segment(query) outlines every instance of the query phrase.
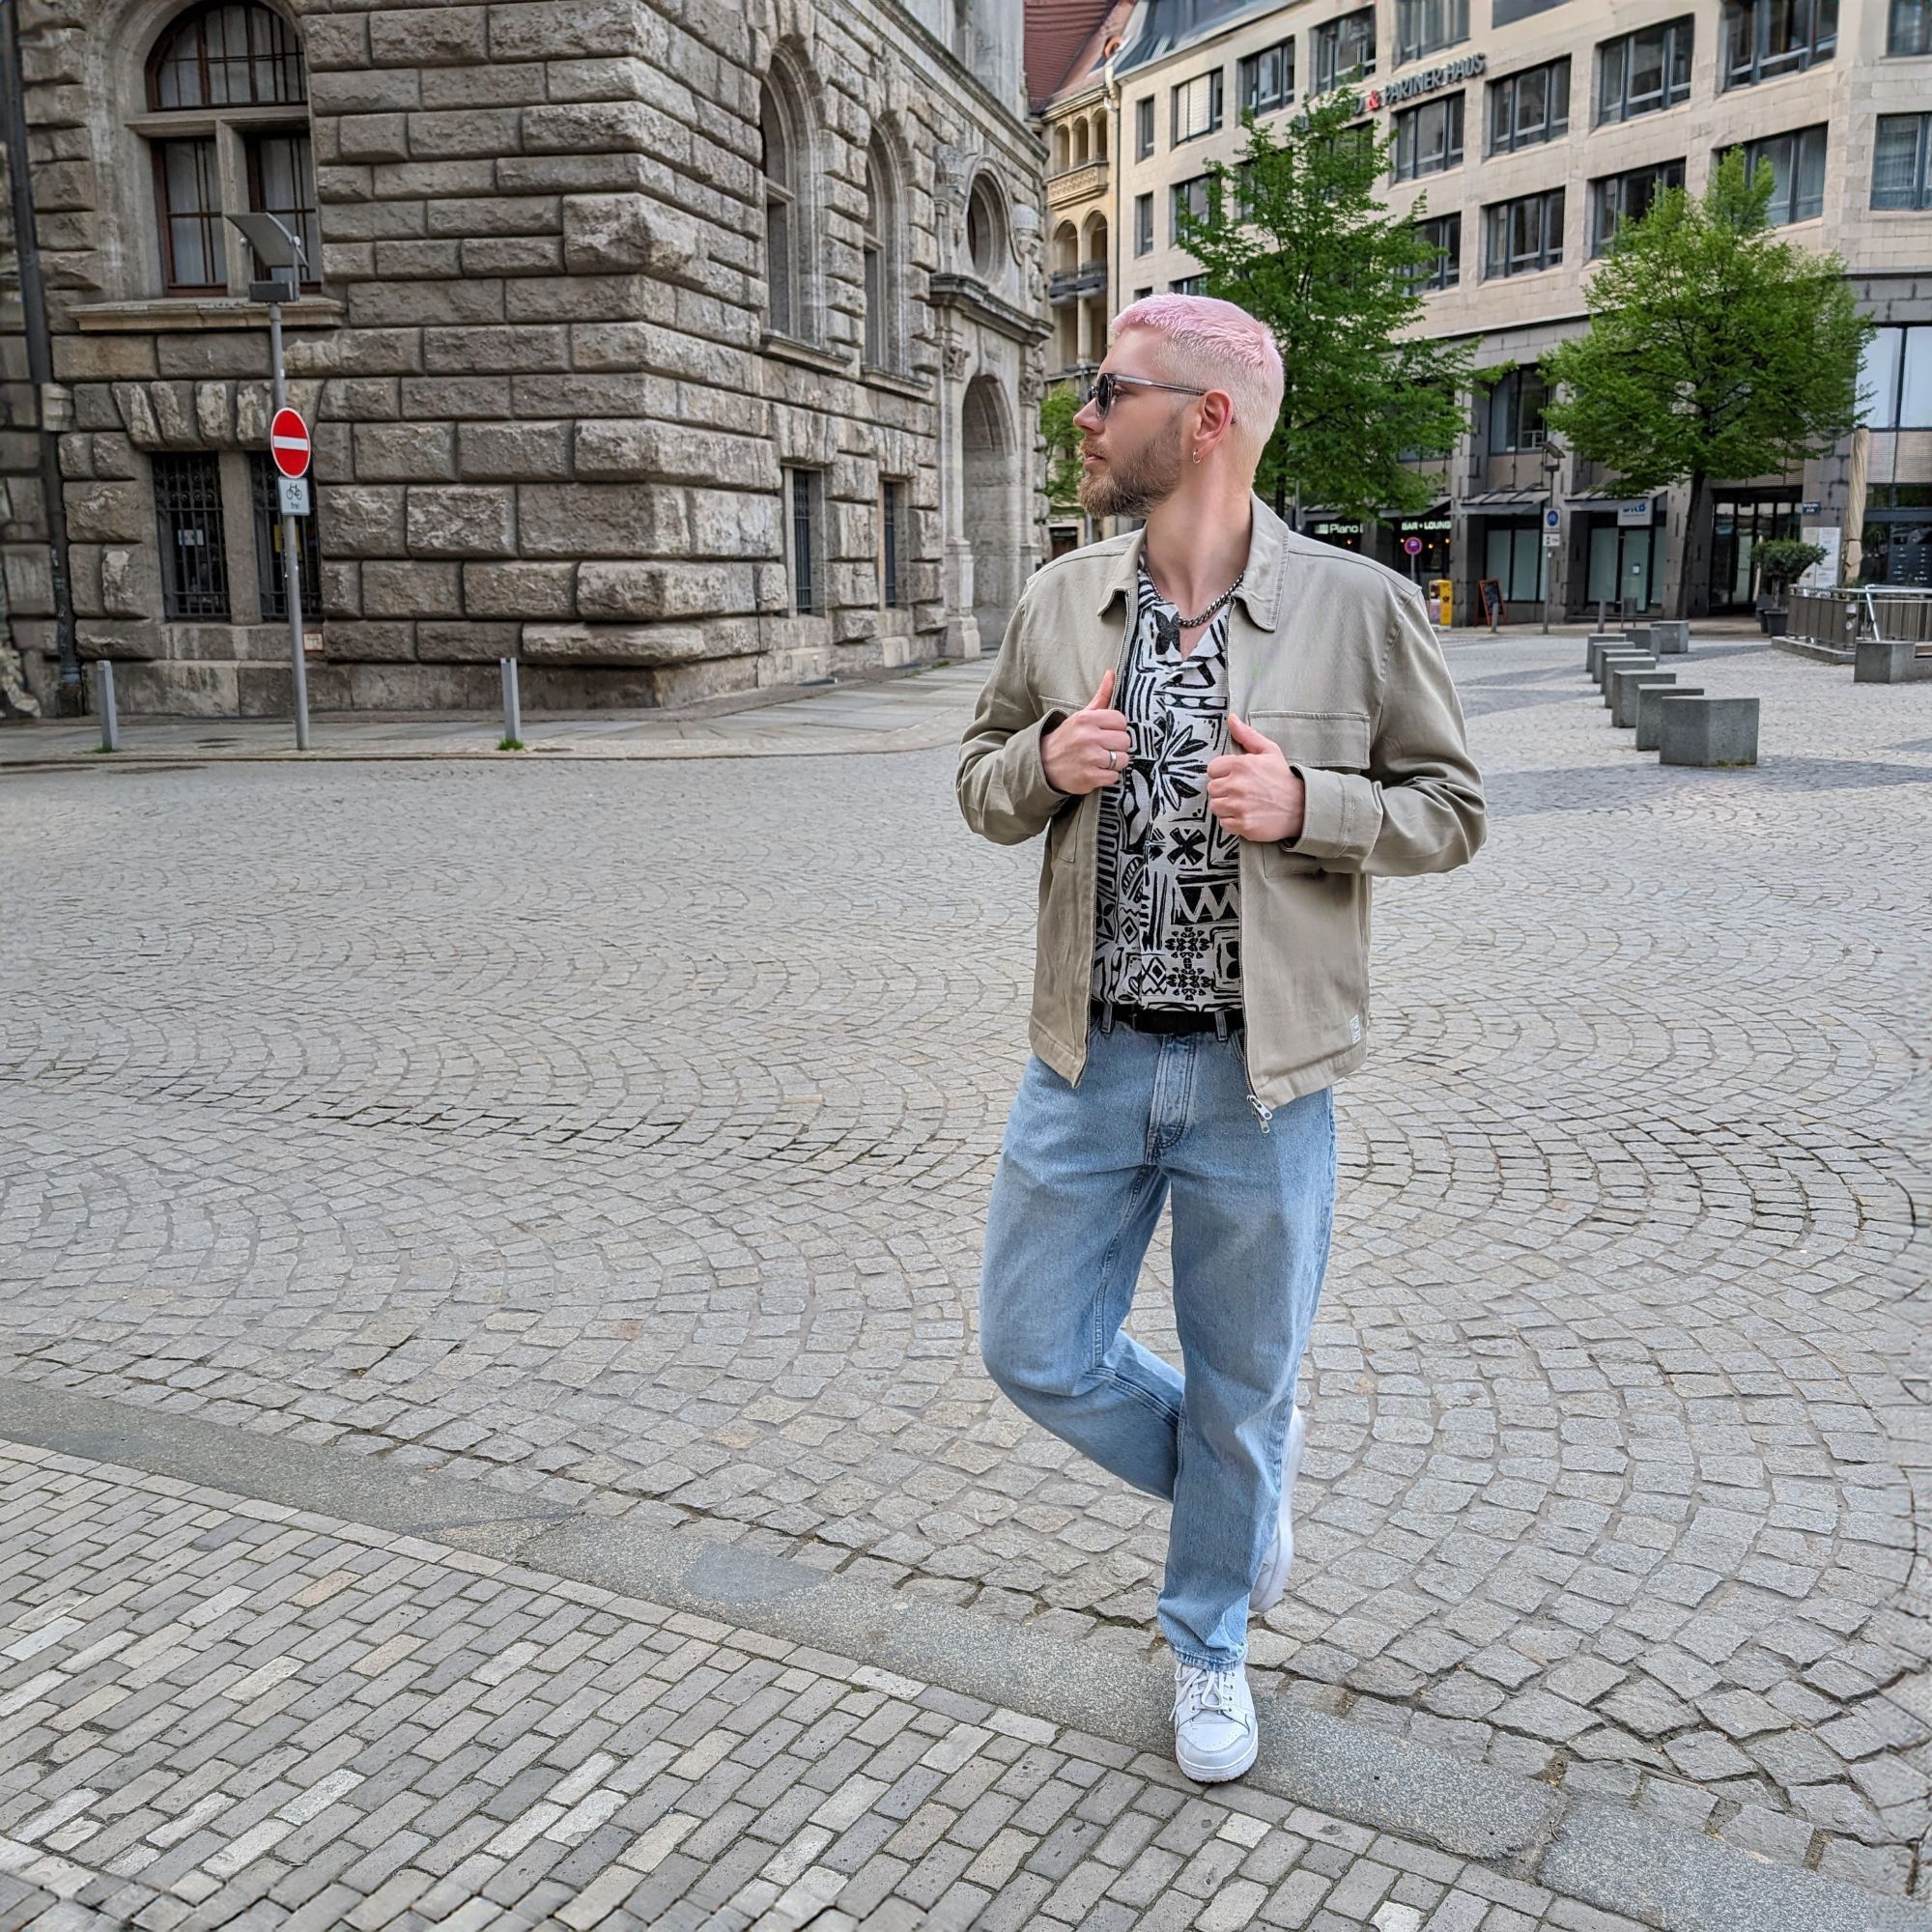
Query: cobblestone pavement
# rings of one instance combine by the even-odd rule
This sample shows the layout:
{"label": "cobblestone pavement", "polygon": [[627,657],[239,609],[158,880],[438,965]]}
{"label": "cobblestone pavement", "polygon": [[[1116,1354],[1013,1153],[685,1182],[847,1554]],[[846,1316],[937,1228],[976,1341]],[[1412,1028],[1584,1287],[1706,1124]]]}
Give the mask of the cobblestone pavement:
{"label": "cobblestone pavement", "polygon": [[[978,1365],[973,1316],[980,1214],[1023,1046],[1036,855],[973,842],[954,815],[948,751],[885,757],[547,767],[461,764],[10,773],[3,779],[5,1105],[23,1129],[0,1141],[0,1331],[17,1376],[714,1536],[1145,1656],[1164,1543],[1162,1512],[1085,1466],[1000,1402]],[[1450,644],[1492,809],[1490,844],[1463,872],[1378,886],[1371,1065],[1339,1089],[1344,1168],[1332,1268],[1309,1365],[1310,1429],[1293,1592],[1253,1642],[1260,1687],[1886,1891],[1921,1894],[1932,1726],[1927,1310],[1932,1094],[1926,1064],[1932,686],[1878,687],[1740,639],[1702,643],[1679,670],[1763,698],[1762,765],[1733,773],[1663,769],[1613,728],[1581,672],[1580,636]],[[1175,1349],[1158,1245],[1135,1323],[1151,1347]]]}
{"label": "cobblestone pavement", "polygon": [[108,1928],[449,1928],[449,1932],[1017,1932],[1028,1926],[1490,1932],[1639,1932],[1628,1921],[1487,1869],[1236,1785],[1205,1797],[1168,1761],[849,1661],[446,1548],[149,1475],[0,1442],[0,1924],[54,1932]]}

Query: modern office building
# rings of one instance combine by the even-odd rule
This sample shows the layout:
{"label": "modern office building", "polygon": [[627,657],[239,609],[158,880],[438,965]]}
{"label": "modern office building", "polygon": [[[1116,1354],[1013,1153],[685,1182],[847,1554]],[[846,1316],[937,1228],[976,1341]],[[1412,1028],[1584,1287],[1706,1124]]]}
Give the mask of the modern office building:
{"label": "modern office building", "polygon": [[[1429,335],[1473,341],[1477,366],[1516,365],[1488,395],[1471,398],[1471,430],[1445,457],[1417,467],[1442,479],[1439,499],[1419,517],[1359,520],[1312,512],[1310,532],[1455,585],[1456,621],[1467,621],[1480,579],[1497,581],[1511,620],[1585,613],[1600,599],[1670,609],[1683,555],[1687,489],[1634,498],[1548,437],[1539,356],[1588,323],[1584,286],[1620,215],[1640,213],[1661,182],[1701,192],[1720,151],[1735,145],[1775,170],[1774,218],[1792,239],[1840,253],[1861,306],[1881,324],[1866,364],[1866,430],[1791,473],[1720,479],[1709,567],[1690,588],[1695,612],[1748,610],[1753,546],[1768,535],[1818,530],[1848,571],[1925,582],[1932,539],[1932,0],[1386,0],[1233,5],[1232,0],[1143,0],[1084,97],[1111,101],[1110,160],[1111,202],[1080,203],[1081,221],[1111,236],[1114,306],[1151,290],[1200,287],[1200,267],[1177,242],[1179,209],[1205,207],[1208,162],[1237,157],[1243,108],[1277,123],[1354,72],[1371,114],[1396,140],[1388,205],[1412,212],[1445,250],[1421,327]],[[1085,316],[1057,339],[1056,365],[1098,339]],[[1100,285],[1084,242],[1079,272]]]}

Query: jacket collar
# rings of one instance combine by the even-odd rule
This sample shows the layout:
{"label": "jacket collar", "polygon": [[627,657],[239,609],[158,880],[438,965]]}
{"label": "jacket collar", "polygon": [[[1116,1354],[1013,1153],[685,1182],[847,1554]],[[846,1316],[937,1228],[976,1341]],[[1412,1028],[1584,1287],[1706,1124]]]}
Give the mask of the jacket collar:
{"label": "jacket collar", "polygon": [[[1238,600],[1245,606],[1249,619],[1261,629],[1273,631],[1279,612],[1289,534],[1286,526],[1259,497],[1251,494],[1251,540]],[[1133,532],[1105,576],[1096,609],[1104,616],[1117,597],[1125,598],[1131,607],[1145,543],[1145,526]]]}

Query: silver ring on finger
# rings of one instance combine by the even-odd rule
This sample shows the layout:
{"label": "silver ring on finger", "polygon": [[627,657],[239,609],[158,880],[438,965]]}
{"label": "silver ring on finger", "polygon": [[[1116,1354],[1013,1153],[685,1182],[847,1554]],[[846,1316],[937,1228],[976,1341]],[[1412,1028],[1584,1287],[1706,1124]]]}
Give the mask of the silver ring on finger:
{"label": "silver ring on finger", "polygon": [[1114,749],[1109,749],[1108,755],[1110,771],[1118,771],[1118,753]]}

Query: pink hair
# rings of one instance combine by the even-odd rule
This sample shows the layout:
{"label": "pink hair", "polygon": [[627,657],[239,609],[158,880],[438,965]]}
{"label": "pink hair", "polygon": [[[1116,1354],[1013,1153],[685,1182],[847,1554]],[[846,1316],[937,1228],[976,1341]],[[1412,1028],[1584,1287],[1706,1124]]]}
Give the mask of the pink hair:
{"label": "pink hair", "polygon": [[1110,324],[1109,340],[1117,340],[1129,329],[1145,329],[1161,340],[1170,376],[1189,375],[1227,391],[1233,400],[1236,435],[1257,462],[1280,413],[1285,379],[1279,349],[1267,326],[1235,303],[1214,298],[1168,293],[1144,297],[1119,313]]}

